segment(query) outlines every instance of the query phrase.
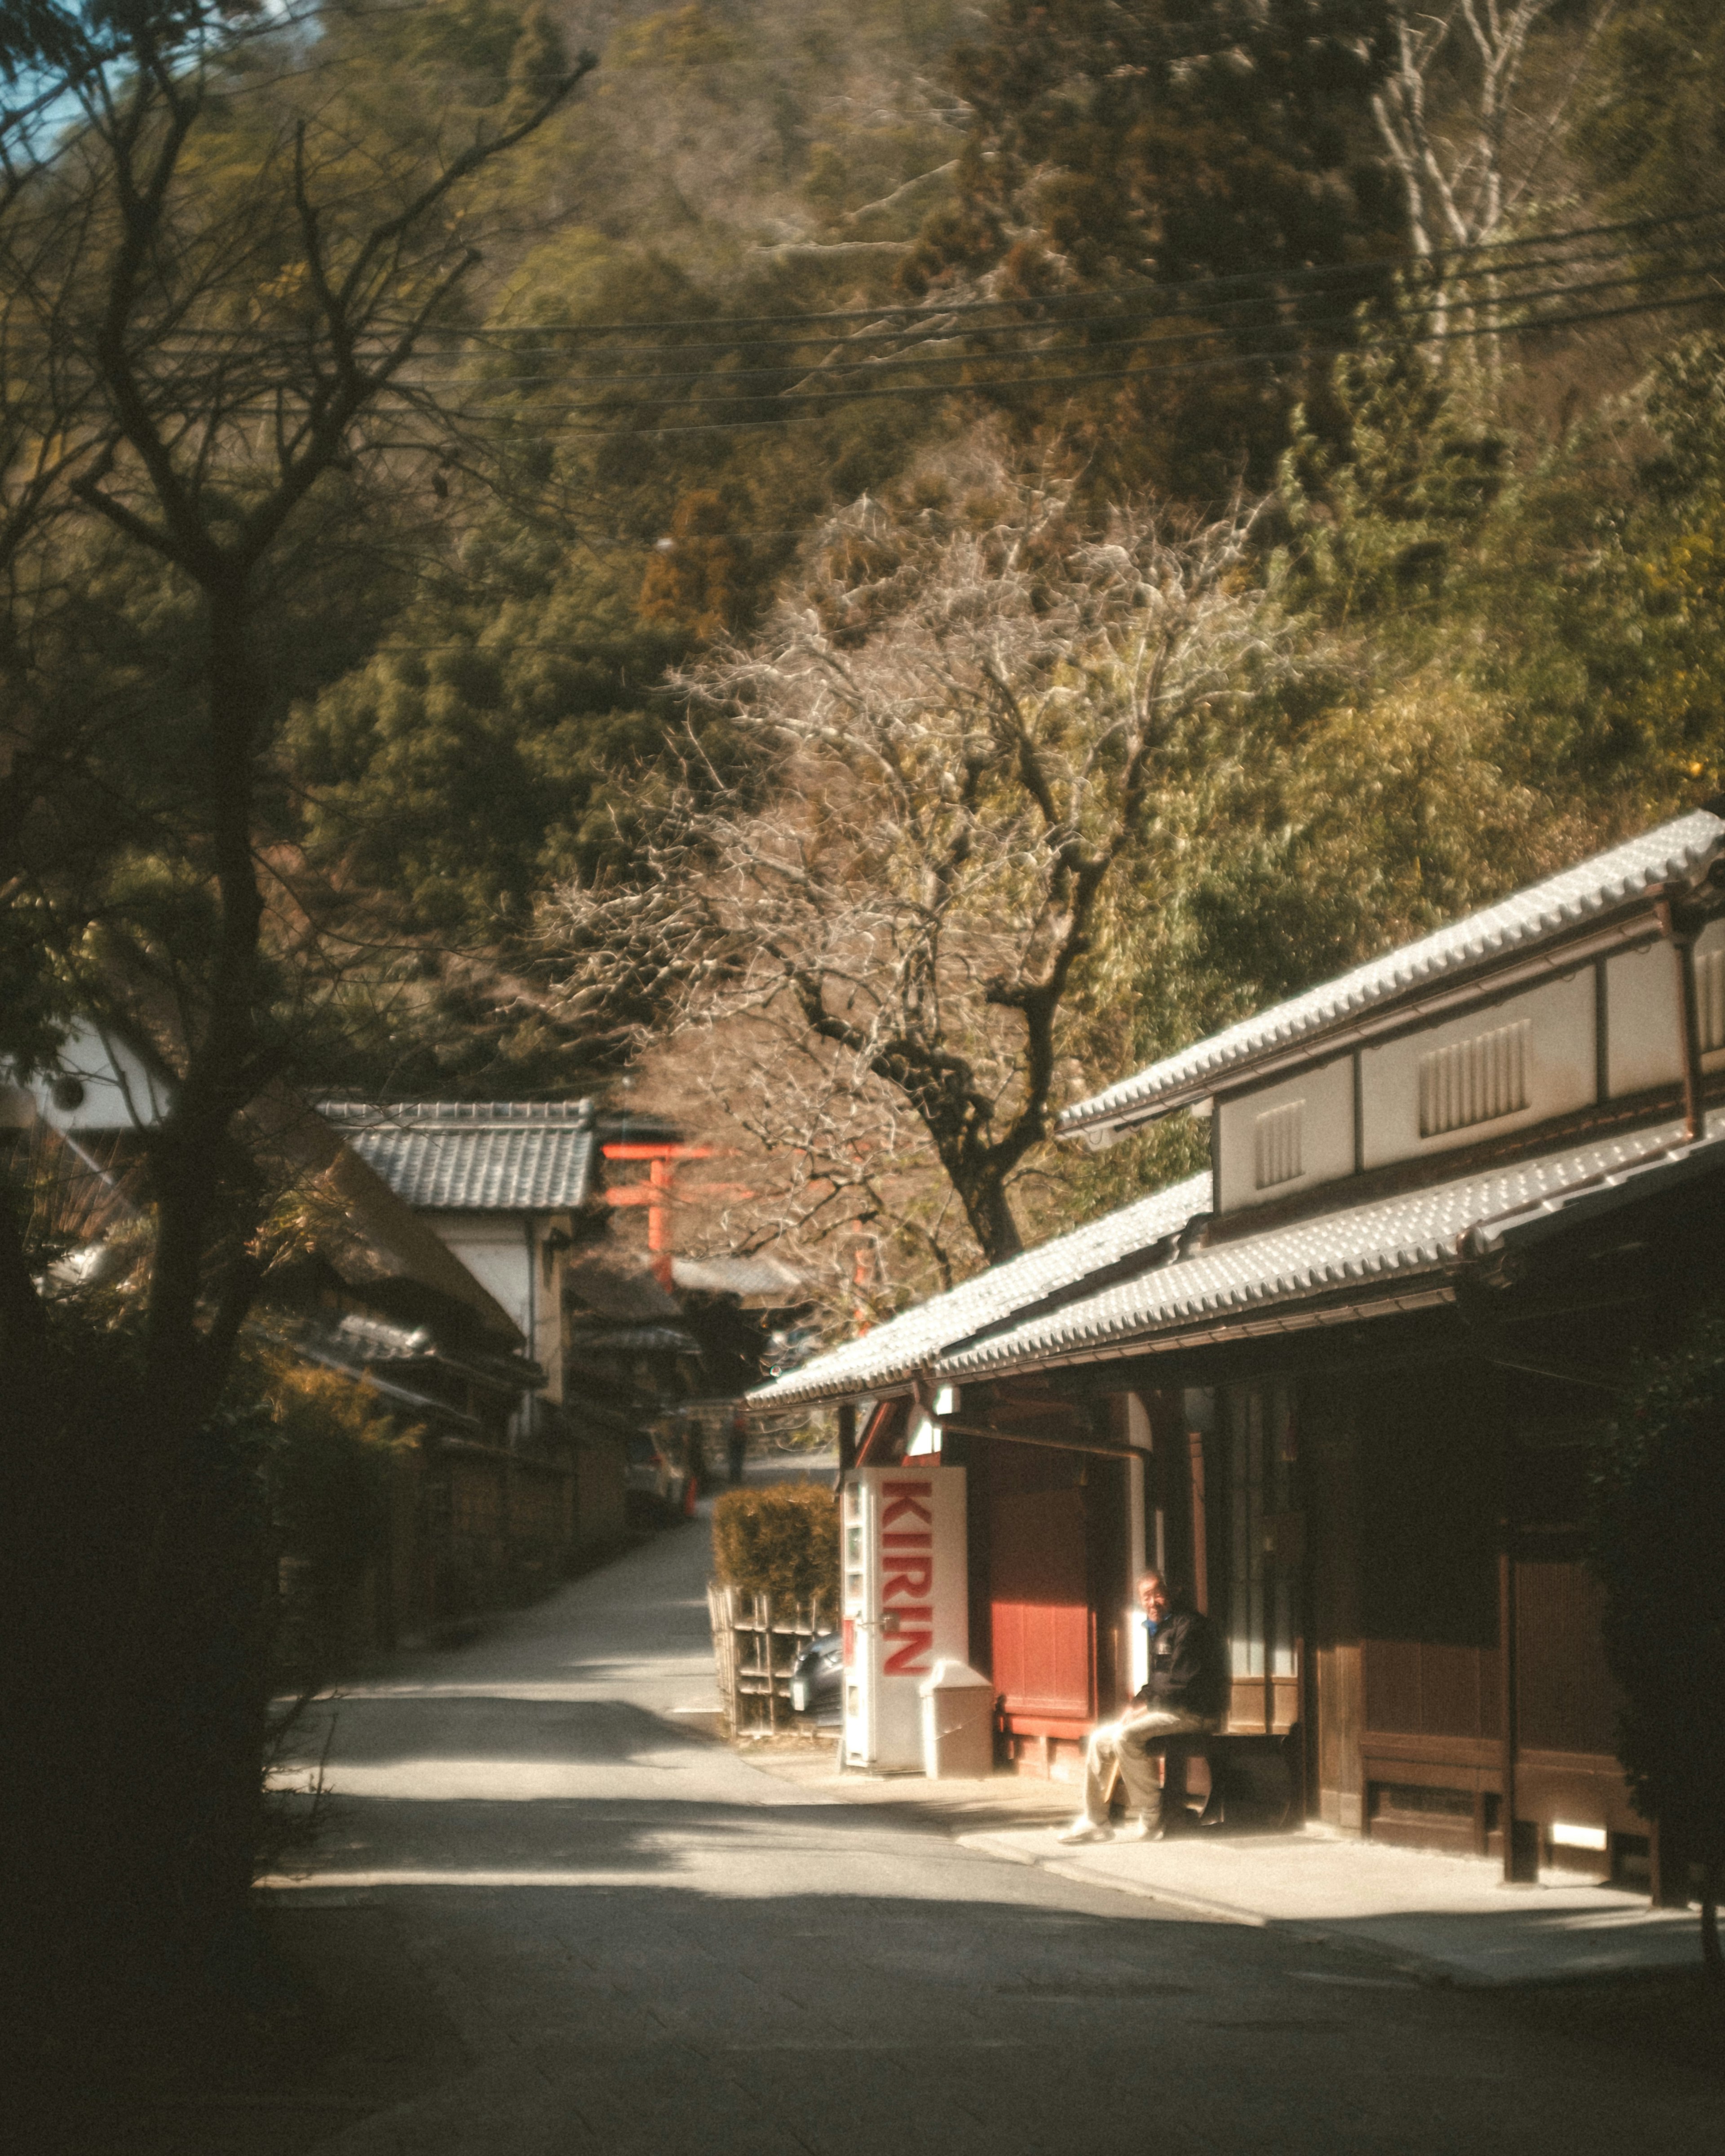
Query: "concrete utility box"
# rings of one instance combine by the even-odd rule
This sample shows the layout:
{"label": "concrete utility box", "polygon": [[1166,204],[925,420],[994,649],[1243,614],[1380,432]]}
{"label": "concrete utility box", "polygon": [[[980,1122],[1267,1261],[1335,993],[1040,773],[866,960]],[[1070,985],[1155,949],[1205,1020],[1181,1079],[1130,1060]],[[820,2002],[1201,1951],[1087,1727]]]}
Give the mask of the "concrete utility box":
{"label": "concrete utility box", "polygon": [[993,1688],[992,1681],[958,1660],[938,1660],[931,1676],[918,1687],[922,1707],[924,1771],[929,1779],[983,1779],[993,1770]]}

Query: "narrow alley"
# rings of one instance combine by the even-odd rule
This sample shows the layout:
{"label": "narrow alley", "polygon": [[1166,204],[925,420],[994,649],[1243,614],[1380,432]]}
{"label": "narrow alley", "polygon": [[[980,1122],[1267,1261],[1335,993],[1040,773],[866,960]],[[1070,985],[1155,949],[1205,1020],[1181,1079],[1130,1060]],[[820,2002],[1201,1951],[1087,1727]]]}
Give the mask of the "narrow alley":
{"label": "narrow alley", "polygon": [[291,1949],[331,1971],[329,2082],[234,2138],[233,2148],[316,2148],[341,2156],[557,2156],[590,2150],[655,2156],[911,2156],[911,2152],[1139,2151],[1506,2151],[1559,2146],[1574,2156],[1649,2144],[1674,2155],[1717,2148],[1717,2086],[1707,2078],[1527,2023],[1490,1997],[1425,1986],[1370,1958],[1267,1928],[1199,1920],[1145,1900],[967,1850],[926,1816],[839,1800],[762,1771],[712,1738],[706,1522],[681,1527],[462,1645],[399,1657],[346,1691],[305,1733],[299,1772],[326,1757],[326,1814],[316,1845],[284,1862],[270,1896]]}

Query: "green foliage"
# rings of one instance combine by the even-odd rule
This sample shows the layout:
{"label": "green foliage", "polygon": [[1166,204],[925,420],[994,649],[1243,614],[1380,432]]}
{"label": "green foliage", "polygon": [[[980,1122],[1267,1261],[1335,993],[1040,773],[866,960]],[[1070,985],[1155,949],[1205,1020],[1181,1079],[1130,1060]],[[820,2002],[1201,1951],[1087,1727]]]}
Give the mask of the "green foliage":
{"label": "green foliage", "polygon": [[839,1527],[837,1507],[830,1491],[814,1485],[786,1483],[728,1491],[720,1495],[714,1507],[712,1535],[716,1568],[720,1583],[749,1592],[770,1595],[781,1606],[818,1599],[829,1614],[836,1610],[839,1589]]}
{"label": "green foliage", "polygon": [[1636,0],[1636,5],[1617,9],[1593,54],[1573,133],[1574,142],[1620,213],[1634,216],[1684,215],[1721,198],[1719,177],[1725,152],[1725,16],[1713,0]]}
{"label": "green foliage", "polygon": [[[1355,285],[1277,304],[1266,296],[1286,270],[1393,256],[1399,220],[1379,168],[1368,106],[1386,49],[1386,10],[1372,0],[999,0],[976,38],[955,52],[953,74],[973,118],[959,168],[957,203],[931,215],[902,280],[914,291],[989,275],[1005,296],[1055,290],[1096,290],[1144,280],[1173,292],[1197,277],[1261,275],[1266,297],[1167,322],[1171,371],[1127,386],[1028,392],[1009,402],[1081,443],[1116,485],[1214,500],[1238,483],[1267,484],[1285,437],[1287,392],[1273,372],[1194,367],[1247,341],[1262,346],[1267,324],[1293,361],[1319,322],[1373,290],[1381,273],[1363,265]],[[1148,309],[1083,331],[1083,364],[1106,372],[1115,339],[1153,328]],[[1315,341],[1332,346],[1337,329],[1326,320]]]}
{"label": "green foliage", "polygon": [[1279,564],[1279,585],[1288,600],[1335,626],[1403,615],[1410,606],[1429,619],[1470,550],[1502,486],[1511,447],[1500,429],[1481,424],[1452,381],[1417,351],[1392,348],[1337,362],[1330,398],[1343,423],[1339,442],[1321,439],[1305,407],[1296,408],[1279,473],[1278,495],[1291,535]]}
{"label": "green foliage", "polygon": [[259,1407],[271,1517],[281,1550],[308,1568],[322,1591],[340,1591],[355,1585],[386,1544],[394,1459],[417,1441],[417,1433],[403,1433],[374,1394],[341,1373],[282,1361],[270,1367]]}
{"label": "green foliage", "polygon": [[593,875],[626,855],[631,822],[648,805],[642,773],[663,754],[667,724],[651,707],[657,680],[685,639],[641,623],[614,556],[596,569],[578,557],[551,576],[515,588],[480,570],[454,606],[429,602],[405,616],[370,662],[296,710],[283,734],[282,760],[305,792],[303,840],[315,864],[358,886],[395,896],[404,927],[495,944],[523,925],[538,887],[557,876]]}
{"label": "green foliage", "polygon": [[1718,1558],[1725,1540],[1725,1318],[1708,1314],[1676,1352],[1645,1367],[1596,1471],[1592,1559],[1605,1592],[1604,1636],[1609,1664],[1624,1695],[1619,1754],[1643,1815],[1670,1825],[1692,1857],[1716,1864],[1725,1856],[1725,1570]]}

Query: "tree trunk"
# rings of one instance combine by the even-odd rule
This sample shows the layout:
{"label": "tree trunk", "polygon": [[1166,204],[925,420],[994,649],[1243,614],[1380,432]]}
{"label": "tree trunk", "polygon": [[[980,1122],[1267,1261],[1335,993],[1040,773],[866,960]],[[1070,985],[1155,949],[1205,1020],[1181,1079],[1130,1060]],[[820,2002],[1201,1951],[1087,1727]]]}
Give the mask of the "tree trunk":
{"label": "tree trunk", "polygon": [[262,700],[249,644],[250,609],[244,576],[206,584],[207,819],[218,906],[217,944],[207,983],[207,1008],[188,1017],[184,1078],[168,1114],[151,1141],[151,1178],[157,1203],[157,1229],[151,1266],[146,1350],[151,1394],[166,1441],[188,1432],[213,1405],[224,1373],[209,1367],[199,1307],[213,1287],[204,1271],[233,1117],[259,1086],[259,942],[264,909],[252,850],[254,770]]}
{"label": "tree trunk", "polygon": [[993,1265],[1019,1255],[1024,1247],[1000,1178],[988,1165],[979,1170],[974,1162],[947,1163],[948,1173],[963,1204],[967,1219],[987,1263]]}

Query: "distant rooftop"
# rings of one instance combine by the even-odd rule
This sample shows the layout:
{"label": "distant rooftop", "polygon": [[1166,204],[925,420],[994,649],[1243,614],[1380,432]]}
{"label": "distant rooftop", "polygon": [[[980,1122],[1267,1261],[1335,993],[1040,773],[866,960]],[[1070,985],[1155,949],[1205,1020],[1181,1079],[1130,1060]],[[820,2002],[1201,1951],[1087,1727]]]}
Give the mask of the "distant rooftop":
{"label": "distant rooftop", "polygon": [[562,1211],[581,1207],[591,1194],[596,1142],[591,1101],[556,1102],[321,1103],[319,1111],[400,1199],[418,1210]]}
{"label": "distant rooftop", "polygon": [[1720,855],[1725,819],[1705,808],[1671,821],[1199,1042],[1065,1110],[1055,1126],[1061,1135],[1086,1135],[1105,1143],[1106,1132],[1203,1099],[1230,1073],[1344,1025],[1358,1015],[1517,951],[1531,951],[1671,884],[1691,886],[1701,880]]}

